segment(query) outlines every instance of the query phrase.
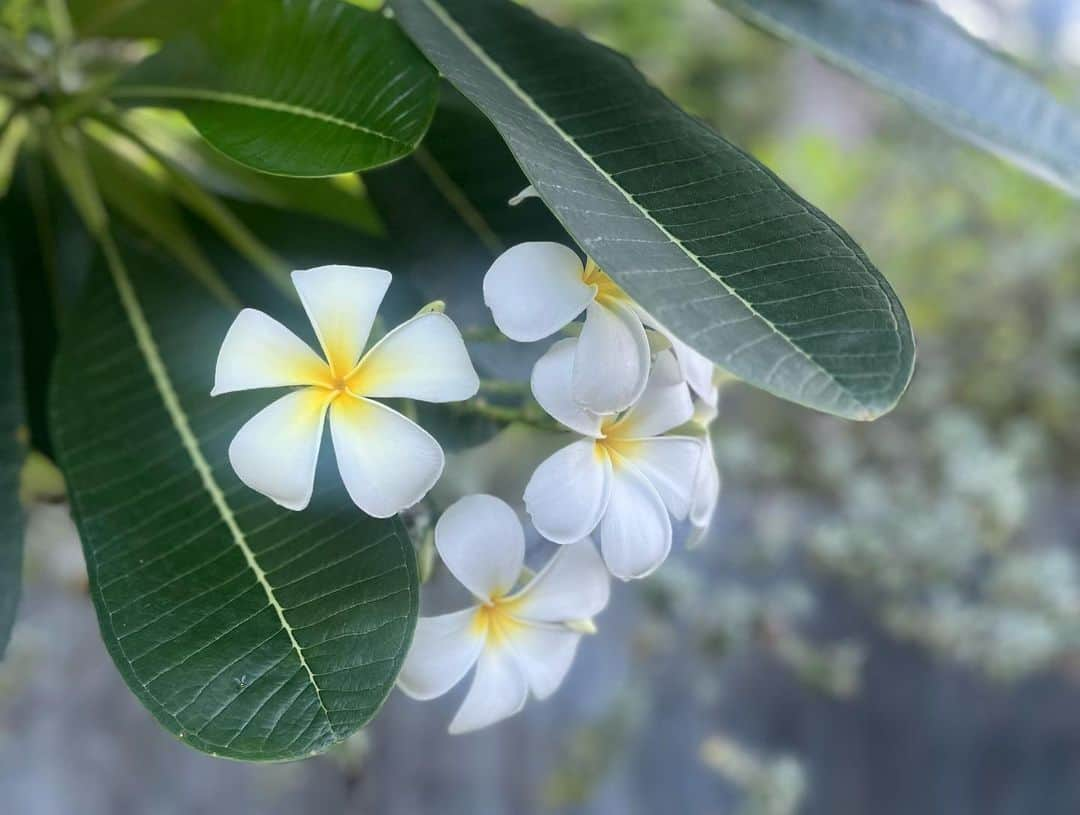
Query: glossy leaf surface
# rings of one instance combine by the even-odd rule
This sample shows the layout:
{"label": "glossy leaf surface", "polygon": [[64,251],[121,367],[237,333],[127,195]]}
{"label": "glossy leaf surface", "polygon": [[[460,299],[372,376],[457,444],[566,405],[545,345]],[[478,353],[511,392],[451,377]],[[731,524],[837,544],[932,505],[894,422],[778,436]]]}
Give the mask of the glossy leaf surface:
{"label": "glossy leaf surface", "polygon": [[907,386],[913,367],[914,341],[905,313],[885,279],[847,233],[751,157],[675,106],[641,76],[625,58],[505,0],[395,0],[391,4],[406,31],[444,75],[493,121],[533,185],[578,244],[659,321],[706,356],[746,381],[792,401],[850,418],[871,419],[891,409]]}
{"label": "glossy leaf surface", "polygon": [[382,165],[407,155],[423,137],[437,100],[436,74],[391,19],[335,0],[232,0],[200,28],[169,41],[162,50],[127,74],[112,93],[117,100],[182,109],[208,142],[230,157],[263,172],[295,176],[326,176]]}
{"label": "glossy leaf surface", "polygon": [[209,398],[217,349],[232,315],[185,277],[151,253],[125,245],[123,271],[95,277],[70,326],[57,363],[51,426],[85,550],[92,594],[105,644],[129,686],[161,723],[188,744],[209,753],[250,760],[288,760],[320,752],[369,721],[392,687],[415,627],[418,589],[413,548],[400,521],[368,519],[355,508],[330,472],[320,472],[310,509],[295,514],[242,486],[227,463],[226,447],[241,424],[275,395],[265,392]]}

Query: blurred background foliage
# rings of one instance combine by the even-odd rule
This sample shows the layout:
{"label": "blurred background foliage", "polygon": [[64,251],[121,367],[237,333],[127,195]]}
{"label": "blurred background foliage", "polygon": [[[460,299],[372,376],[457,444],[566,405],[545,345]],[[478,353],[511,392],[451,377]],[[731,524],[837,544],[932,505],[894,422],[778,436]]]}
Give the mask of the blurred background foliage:
{"label": "blurred background foliage", "polygon": [[[801,193],[842,222],[883,269],[905,304],[919,340],[919,360],[911,388],[895,412],[868,427],[809,414],[735,385],[728,386],[714,436],[726,489],[725,507],[748,516],[735,537],[709,541],[753,575],[725,586],[696,578],[693,554],[659,576],[654,591],[672,598],[656,612],[701,630],[700,643],[765,647],[804,680],[841,697],[858,693],[860,645],[819,640],[810,646],[797,633],[826,597],[842,592],[892,637],[919,645],[937,658],[968,667],[989,682],[1015,683],[1044,671],[1080,679],[1078,530],[1080,426],[1076,421],[1080,392],[1080,245],[1074,204],[1068,197],[949,137],[883,96],[694,0],[663,4],[621,4],[592,0],[546,0],[549,13],[629,52],[661,88],[769,164]],[[1073,105],[1080,99],[1074,37],[1080,10],[1067,3],[941,3],[946,11],[1043,75]],[[747,793],[747,812],[797,811],[805,780],[793,781],[787,762],[772,767],[774,784],[801,789],[800,795],[777,794],[769,801],[756,791],[769,764],[751,761],[726,737],[705,747],[702,759]]]}
{"label": "blurred background foliage", "polygon": [[[627,53],[668,94],[760,158],[849,230],[889,278],[907,308],[920,344],[915,379],[895,413],[865,426],[814,414],[736,384],[727,385],[713,437],[726,485],[716,530],[699,551],[679,552],[653,579],[620,595],[601,623],[603,635],[573,672],[578,682],[525,719],[463,744],[473,758],[442,734],[440,714],[393,700],[378,725],[332,759],[288,768],[229,768],[267,813],[292,800],[280,790],[308,787],[337,771],[345,784],[326,803],[378,802],[378,812],[407,812],[412,798],[393,795],[379,779],[423,773],[414,794],[442,798],[449,812],[503,811],[491,802],[513,803],[515,811],[655,812],[645,786],[663,785],[672,811],[781,815],[798,812],[1073,812],[1079,796],[1080,732],[1053,729],[1053,716],[1031,699],[1080,708],[1080,479],[1080,241],[1074,201],[948,136],[893,102],[736,20],[704,0],[652,3],[609,0],[533,0],[537,9]],[[979,1],[942,3],[947,11],[1039,72],[1072,104],[1079,103],[1080,3]],[[78,553],[57,543],[28,550],[30,581],[78,584]],[[63,658],[43,638],[45,616],[25,612],[12,648],[44,663]],[[989,785],[1004,737],[1018,734],[1024,752],[999,790]],[[518,773],[507,779],[496,769],[500,748],[524,737]],[[21,687],[31,682],[25,659],[11,658],[0,669],[0,684]],[[62,541],[63,518],[44,508],[29,524]],[[462,766],[471,784],[514,785],[514,791],[462,789]],[[914,789],[933,769],[960,779]],[[1002,707],[1000,730],[981,723],[987,706]],[[938,690],[962,710],[941,711]],[[967,729],[963,735],[939,735],[937,728]],[[878,742],[896,738],[909,753]]]}

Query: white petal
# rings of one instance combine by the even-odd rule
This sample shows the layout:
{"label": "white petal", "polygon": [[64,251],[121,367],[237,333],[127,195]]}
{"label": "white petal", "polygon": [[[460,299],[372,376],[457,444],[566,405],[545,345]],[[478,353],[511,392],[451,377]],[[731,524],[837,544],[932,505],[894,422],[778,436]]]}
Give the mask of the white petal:
{"label": "white petal", "polygon": [[515,596],[514,615],[522,619],[537,622],[558,623],[589,619],[607,607],[610,593],[610,583],[607,569],[591,541],[586,539],[577,543],[561,547],[539,573]]}
{"label": "white petal", "polygon": [[638,307],[637,311],[645,325],[662,334],[670,343],[678,361],[682,377],[686,380],[692,391],[709,404],[716,406],[719,390],[713,382],[713,376],[716,368],[712,361],[683,342],[647,312]]}
{"label": "white petal", "polygon": [[669,350],[658,355],[650,374],[647,387],[636,404],[607,431],[608,436],[627,438],[643,438],[662,434],[689,421],[693,417],[694,409],[688,386],[682,378],[673,354]]}
{"label": "white petal", "polygon": [[[718,404],[711,404],[704,400],[698,400],[695,404],[693,419],[694,423],[707,431],[713,421],[719,416]],[[719,391],[717,388],[717,396]]]}
{"label": "white petal", "polygon": [[375,517],[388,517],[420,501],[437,481],[443,470],[444,458],[442,449],[433,437],[406,417],[380,403],[343,395],[334,401],[330,415],[331,430],[338,467],[347,490],[355,503],[366,513]]}
{"label": "white petal", "polygon": [[696,478],[705,447],[701,439],[684,436],[667,436],[629,441],[619,444],[616,448],[621,456],[630,461],[637,470],[646,477],[659,494],[670,513],[681,520],[687,517],[693,497]]}
{"label": "white petal", "polygon": [[572,391],[575,400],[595,413],[610,414],[624,410],[640,397],[646,385],[650,366],[650,349],[645,330],[638,315],[628,306],[616,301],[590,303],[577,346],[572,377]]}
{"label": "white petal", "polygon": [[543,700],[555,692],[569,671],[582,635],[561,627],[543,627],[527,625],[515,630],[507,645],[533,693],[538,699]]}
{"label": "white petal", "polygon": [[660,496],[645,477],[626,461],[614,465],[610,500],[601,525],[601,546],[605,562],[614,576],[626,580],[645,577],[661,565],[670,551],[672,540],[672,530],[667,511]]}
{"label": "white petal", "polygon": [[513,715],[522,709],[527,699],[528,691],[527,681],[509,649],[489,646],[483,650],[478,660],[476,673],[468,694],[450,725],[449,733],[458,734],[482,728]]}
{"label": "white petal", "polygon": [[313,388],[303,388],[281,397],[259,412],[240,429],[228,448],[230,463],[242,482],[284,507],[293,510],[303,510],[310,501],[326,411],[330,396],[329,391]]}
{"label": "white petal", "polygon": [[325,362],[305,343],[286,327],[261,311],[245,308],[237,316],[225,336],[218,356],[212,395],[259,388],[322,384],[330,384],[329,371]]}
{"label": "white petal", "polygon": [[404,693],[414,699],[425,700],[441,696],[457,684],[477,661],[485,642],[484,628],[475,625],[476,609],[471,608],[459,612],[433,617],[423,617],[418,620],[412,643],[398,679],[398,685]]}
{"label": "white petal", "polygon": [[493,318],[500,331],[513,340],[524,342],[535,341],[551,335],[573,320],[593,299],[596,290],[583,282],[584,267],[578,255],[570,248],[554,242],[527,242],[510,248],[497,258],[487,273],[483,283],[484,301],[491,310]]}
{"label": "white petal", "polygon": [[695,483],[694,493],[689,518],[693,527],[687,542],[687,547],[694,547],[701,543],[705,535],[709,531],[717,507],[721,484],[721,476],[710,446],[706,441],[706,450],[702,457]]}
{"label": "white petal", "polygon": [[342,377],[352,371],[366,344],[379,307],[391,281],[391,273],[377,268],[331,265],[292,272],[292,280],[335,376]]}
{"label": "white petal", "polygon": [[370,349],[348,380],[349,389],[361,396],[389,398],[408,398],[431,402],[448,402],[465,400],[475,395],[479,387],[479,380],[459,331],[451,319],[442,313],[428,312],[416,316],[395,328]]}
{"label": "white petal", "polygon": [[464,497],[445,510],[435,527],[435,545],[444,563],[456,579],[483,602],[507,594],[517,581],[524,564],[525,540],[521,523],[513,509],[504,501],[489,495],[478,494]]}
{"label": "white petal", "polygon": [[668,335],[683,375],[692,391],[706,403],[713,406],[717,404],[720,389],[713,383],[713,375],[716,367],[711,360],[696,351],[673,335]]}
{"label": "white petal", "polygon": [[558,451],[541,463],[526,486],[524,497],[525,505],[535,527],[546,538],[560,544],[573,544],[585,538],[598,524],[608,503],[611,475],[611,464],[607,455],[591,440],[581,440]]}
{"label": "white petal", "polygon": [[554,344],[535,364],[531,378],[531,387],[534,397],[546,412],[563,425],[583,435],[597,437],[600,432],[602,417],[582,407],[573,397],[571,389],[572,376],[578,340],[573,338],[567,338]]}

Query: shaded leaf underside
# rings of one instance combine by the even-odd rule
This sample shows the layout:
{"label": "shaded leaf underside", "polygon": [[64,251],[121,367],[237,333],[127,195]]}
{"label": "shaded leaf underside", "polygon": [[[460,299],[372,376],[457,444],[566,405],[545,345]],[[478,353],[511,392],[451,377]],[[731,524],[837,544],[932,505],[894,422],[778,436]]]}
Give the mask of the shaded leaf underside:
{"label": "shaded leaf underside", "polygon": [[1080,114],[1064,105],[1013,63],[998,55],[927,3],[895,0],[715,0],[766,31],[806,47],[824,59],[900,99],[925,116],[971,142],[1011,160],[1021,168],[1076,195],[1080,195]]}

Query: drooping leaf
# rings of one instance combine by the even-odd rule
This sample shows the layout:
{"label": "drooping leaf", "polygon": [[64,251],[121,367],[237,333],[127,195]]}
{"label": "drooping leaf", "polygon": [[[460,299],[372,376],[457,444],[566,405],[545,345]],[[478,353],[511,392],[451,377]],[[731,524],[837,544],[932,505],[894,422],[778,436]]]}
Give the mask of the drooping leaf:
{"label": "drooping leaf", "polygon": [[296,176],[327,176],[383,165],[407,155],[419,143],[431,119],[438,89],[435,73],[391,19],[333,0],[231,0],[203,26],[168,42],[162,50],[125,76],[112,92],[120,100],[182,109],[208,142],[232,158],[264,172]]}
{"label": "drooping leaf", "polygon": [[221,0],[124,0],[67,0],[74,28],[79,35],[85,37],[101,37],[150,38],[167,39],[192,27],[220,6]]}
{"label": "drooping leaf", "polygon": [[10,185],[19,153],[30,131],[29,120],[25,114],[16,113],[10,116],[0,131],[0,199],[7,195]]}
{"label": "drooping leaf", "polygon": [[993,151],[1025,170],[1075,195],[1080,195],[1080,113],[1064,105],[1024,71],[963,31],[939,10],[920,0],[718,0],[721,5],[766,31],[806,47],[821,58],[907,103],[922,115],[980,147]]}
{"label": "drooping leaf", "polygon": [[392,5],[403,27],[444,75],[491,119],[543,199],[578,243],[634,298],[686,342],[740,378],[791,401],[850,418],[871,419],[891,409],[905,389],[913,369],[914,343],[907,317],[889,285],[852,239],[838,226],[750,156],[680,110],[646,82],[626,59],[574,33],[558,28],[508,0],[393,0]]}
{"label": "drooping leaf", "polygon": [[163,725],[195,749],[249,761],[301,758],[323,750],[369,721],[391,689],[410,641],[417,614],[417,575],[412,547],[400,521],[368,519],[350,503],[337,479],[321,472],[309,510],[289,513],[239,483],[227,462],[227,444],[241,424],[274,396],[262,392],[210,399],[215,354],[232,315],[155,255],[125,244],[123,263],[113,248],[109,275],[97,276],[70,324],[58,360],[53,397],[52,430],[85,551],[92,594],[104,640],[128,686]]}
{"label": "drooping leaf", "polygon": [[7,250],[5,229],[0,228],[0,657],[2,657],[9,639],[20,591],[23,543],[23,513],[19,496],[20,475],[25,457],[28,432],[24,415],[21,375],[22,366],[13,272]]}
{"label": "drooping leaf", "polygon": [[106,132],[96,132],[97,138],[88,138],[85,145],[88,163],[106,204],[166,250],[197,280],[225,305],[239,307],[235,297],[205,256],[201,248],[185,224],[183,214],[170,197],[166,179],[154,175],[152,166],[139,164],[140,157]]}
{"label": "drooping leaf", "polygon": [[81,131],[71,126],[48,127],[43,131],[42,138],[53,169],[90,232],[96,235],[104,228],[108,220],[106,210],[86,158]]}
{"label": "drooping leaf", "polygon": [[292,212],[308,213],[376,235],[382,232],[382,223],[358,175],[350,174],[318,178],[301,178],[260,173],[230,159],[210,146],[178,112],[156,109],[138,109],[125,118],[127,126],[160,154],[192,175],[208,190],[225,197],[272,206]]}

